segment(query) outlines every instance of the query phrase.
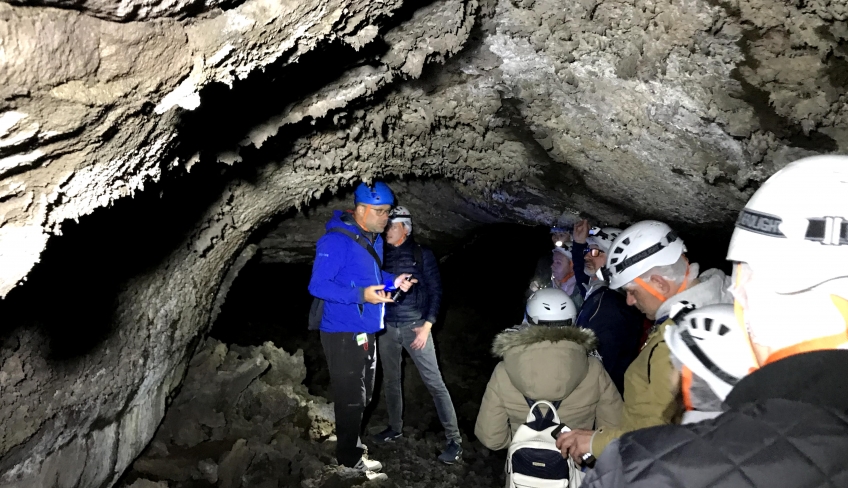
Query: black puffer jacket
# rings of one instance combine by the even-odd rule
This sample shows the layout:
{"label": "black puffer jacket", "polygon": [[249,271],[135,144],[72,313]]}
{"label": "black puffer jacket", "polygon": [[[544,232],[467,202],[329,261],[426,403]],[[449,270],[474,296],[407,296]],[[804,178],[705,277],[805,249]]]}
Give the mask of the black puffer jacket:
{"label": "black puffer jacket", "polygon": [[587,296],[576,319],[576,326],[594,331],[599,343],[597,350],[602,359],[604,367],[620,393],[624,391],[624,375],[627,369],[639,354],[643,330],[644,316],[634,307],[628,306],[624,295],[603,285],[598,287]]}
{"label": "black puffer jacket", "polygon": [[584,294],[585,300],[576,319],[576,326],[594,331],[599,343],[597,350],[602,359],[603,365],[619,392],[623,394],[625,372],[638,355],[643,331],[644,315],[637,309],[628,305],[623,294],[600,284],[593,286],[591,293],[586,293],[590,278],[583,270],[585,265],[584,252],[588,244],[574,243],[573,250],[575,273],[580,291]]}
{"label": "black puffer jacket", "polygon": [[642,487],[658,488],[745,487],[848,487],[848,389],[844,386],[848,373],[848,350],[812,352],[789,357],[766,366],[745,378],[736,386],[726,400],[729,410],[714,419],[682,426],[664,426],[645,429],[627,434],[608,446],[594,470],[584,479],[583,488]]}
{"label": "black puffer jacket", "polygon": [[426,320],[434,324],[437,318],[441,301],[442,289],[441,280],[437,261],[431,250],[422,246],[420,253],[423,263],[416,262],[415,249],[418,245],[410,235],[400,246],[395,247],[386,243],[384,250],[384,271],[397,275],[404,273],[411,273],[418,281],[398,304],[386,304],[385,322],[408,323],[416,322],[418,326]]}

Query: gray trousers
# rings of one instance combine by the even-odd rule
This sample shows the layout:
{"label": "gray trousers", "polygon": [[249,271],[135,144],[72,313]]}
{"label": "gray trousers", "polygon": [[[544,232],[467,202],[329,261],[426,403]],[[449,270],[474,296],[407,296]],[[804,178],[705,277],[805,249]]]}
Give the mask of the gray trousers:
{"label": "gray trousers", "polygon": [[[402,352],[405,348],[415,364],[424,383],[433,398],[439,419],[445,430],[446,439],[460,443],[461,439],[456,414],[449,394],[438,367],[433,339],[430,335],[424,348],[419,350],[413,350],[410,346],[416,337],[411,324],[387,324],[384,333],[377,341],[384,375],[384,387],[390,426],[395,431],[402,432],[403,422],[403,402],[401,368]],[[402,325],[396,328],[392,325]]]}

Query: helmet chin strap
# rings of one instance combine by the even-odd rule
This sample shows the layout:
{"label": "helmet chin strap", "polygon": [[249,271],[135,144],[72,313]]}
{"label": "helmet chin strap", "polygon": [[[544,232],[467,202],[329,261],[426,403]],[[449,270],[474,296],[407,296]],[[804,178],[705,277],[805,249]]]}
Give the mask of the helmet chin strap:
{"label": "helmet chin strap", "polygon": [[[648,283],[644,281],[641,277],[638,277],[633,281],[663,303],[669,299]],[[673,296],[682,292],[688,288],[690,268],[687,262],[687,269],[682,284],[678,288],[671,296]]]}
{"label": "helmet chin strap", "polygon": [[[355,212],[354,213],[354,219],[357,224],[364,230],[368,232],[371,232],[367,227],[365,224],[364,219],[360,219],[359,215]],[[366,207],[366,215],[368,211],[372,211],[372,205],[368,204],[360,204]]]}
{"label": "helmet chin strap", "polygon": [[687,411],[695,410],[693,406],[691,394],[691,390],[693,379],[693,372],[684,364],[681,371],[681,390],[684,406]]}
{"label": "helmet chin strap", "polygon": [[405,226],[402,226],[403,230],[403,232],[397,244],[393,246],[398,247],[402,245],[406,240],[408,236],[408,233]]}
{"label": "helmet chin strap", "polygon": [[790,356],[813,351],[836,349],[848,342],[848,300],[835,295],[830,295],[831,300],[839,311],[846,323],[846,330],[833,335],[820,337],[799,343],[773,352],[767,359],[765,364],[772,363]]}

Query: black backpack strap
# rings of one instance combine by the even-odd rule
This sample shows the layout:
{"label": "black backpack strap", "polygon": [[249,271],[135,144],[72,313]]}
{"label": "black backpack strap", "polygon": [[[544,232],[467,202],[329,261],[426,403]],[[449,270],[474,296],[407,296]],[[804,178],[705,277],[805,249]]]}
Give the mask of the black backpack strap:
{"label": "black backpack strap", "polygon": [[416,243],[414,249],[414,256],[416,267],[421,267],[422,270],[423,268],[423,251],[421,245]]}
{"label": "black backpack strap", "polygon": [[380,268],[382,268],[382,262],[376,251],[367,239],[361,235],[340,227],[334,227],[328,230],[328,233],[332,232],[344,234],[352,239],[368,251],[375,260]]}

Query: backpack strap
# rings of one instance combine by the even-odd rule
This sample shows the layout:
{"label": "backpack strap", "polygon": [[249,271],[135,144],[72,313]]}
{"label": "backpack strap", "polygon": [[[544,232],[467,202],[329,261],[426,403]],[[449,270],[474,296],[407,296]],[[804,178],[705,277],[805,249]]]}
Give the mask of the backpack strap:
{"label": "backpack strap", "polygon": [[333,232],[342,234],[348,236],[369,252],[370,255],[374,258],[377,263],[379,268],[382,268],[382,261],[376,251],[367,239],[361,235],[340,227],[333,227],[326,232],[330,233]]}
{"label": "backpack strap", "polygon": [[535,416],[536,421],[540,422],[540,424],[545,424],[552,423],[558,416],[556,412],[561,404],[562,400],[551,402],[544,401],[553,406],[553,409],[549,409],[545,415],[542,415],[538,407],[538,402],[525,396],[524,398],[526,402],[531,409],[531,414]]}
{"label": "backpack strap", "polygon": [[420,266],[423,270],[423,250],[420,244],[416,243],[413,251],[414,253],[414,258],[416,267]]}

